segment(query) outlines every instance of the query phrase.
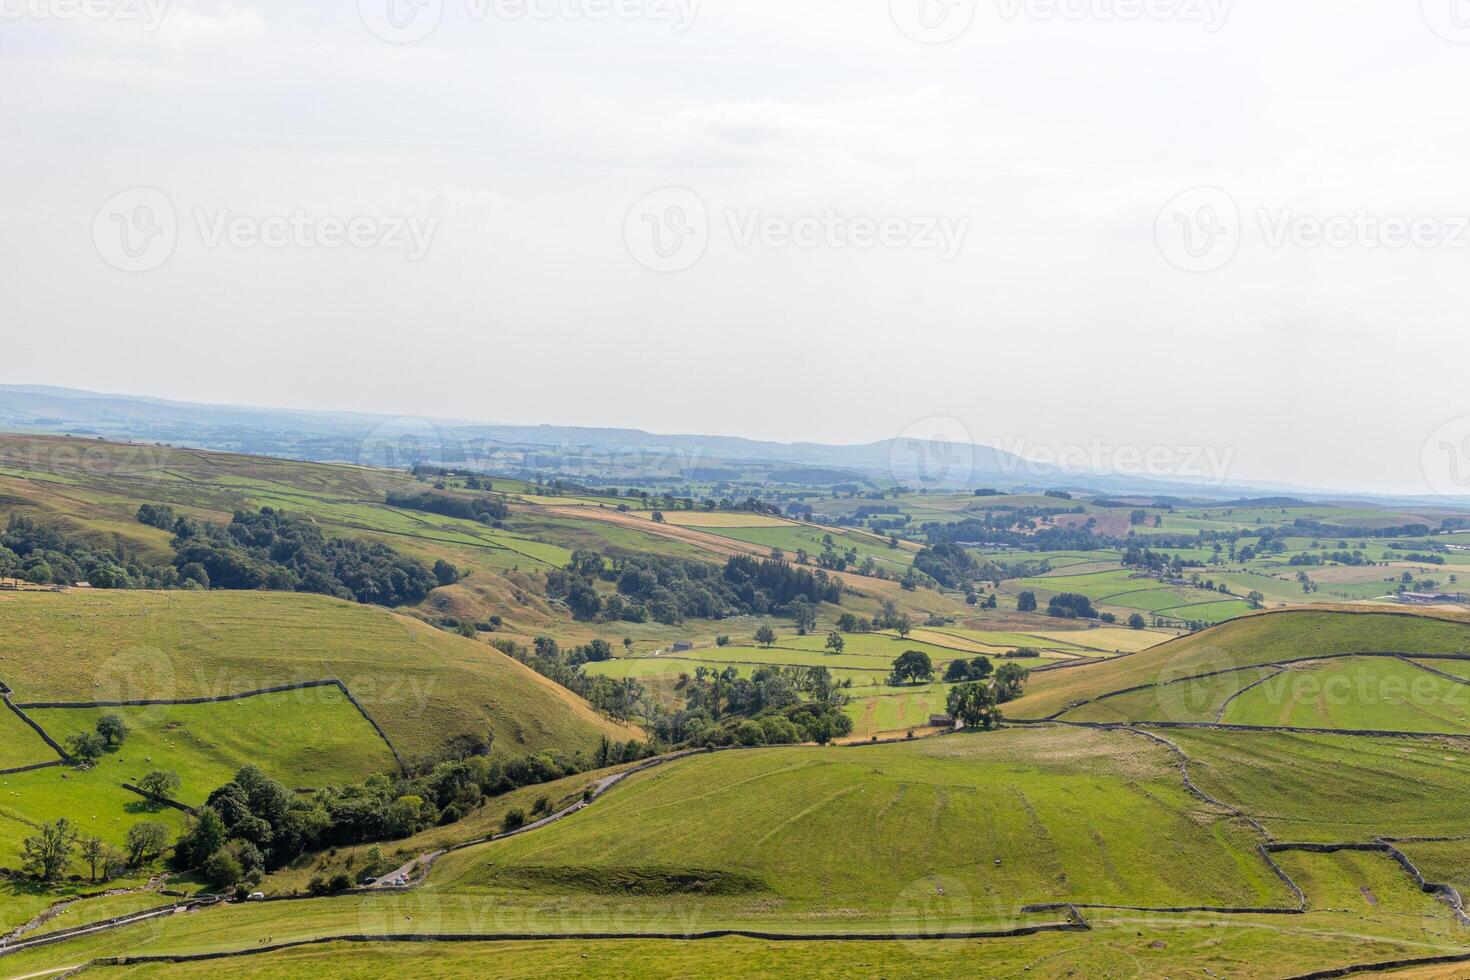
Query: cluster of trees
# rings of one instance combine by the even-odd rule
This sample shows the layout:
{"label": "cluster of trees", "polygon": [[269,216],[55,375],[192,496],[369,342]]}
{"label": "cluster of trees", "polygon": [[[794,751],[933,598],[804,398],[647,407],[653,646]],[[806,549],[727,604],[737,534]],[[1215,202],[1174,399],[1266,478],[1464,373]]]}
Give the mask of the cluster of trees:
{"label": "cluster of trees", "polygon": [[94,761],[108,751],[121,748],[131,731],[120,716],[111,713],[101,717],[92,731],[79,732],[67,738],[65,745],[70,756],[81,763],[86,764]]}
{"label": "cluster of trees", "polygon": [[994,672],[992,662],[986,656],[978,656],[969,661],[959,659],[952,661],[947,668],[943,678],[946,683],[984,682],[988,680]]}
{"label": "cluster of trees", "polygon": [[1098,619],[1099,615],[1092,605],[1091,600],[1086,596],[1074,593],[1062,593],[1052,597],[1049,601],[1047,614],[1053,618],[1076,619]]}
{"label": "cluster of trees", "polygon": [[[983,677],[973,677],[951,689],[947,698],[947,710],[950,716],[961,722],[964,727],[990,729],[1004,719],[1001,706],[1020,697],[1030,674],[1029,670],[1013,663],[1006,663],[994,672],[993,678],[987,682]],[[971,663],[976,664],[986,659],[982,657]],[[958,673],[951,664],[951,673]],[[982,669],[990,667],[987,661]]]}
{"label": "cluster of trees", "polygon": [[121,850],[95,836],[83,835],[75,824],[65,817],[41,825],[38,833],[25,839],[22,844],[22,868],[27,875],[42,882],[56,883],[68,875],[78,859],[86,865],[92,882],[109,881],[130,870],[143,868],[163,855],[169,843],[169,831],[167,825],[154,821],[142,821],[129,828],[124,838],[125,848]]}
{"label": "cluster of trees", "polygon": [[901,637],[906,637],[912,632],[913,622],[909,615],[898,611],[895,603],[890,600],[885,600],[881,612],[871,619],[850,613],[842,613],[837,620],[837,628],[841,633],[856,634],[867,634],[875,631],[894,630]]}
{"label": "cluster of trees", "polygon": [[841,707],[848,702],[843,690],[851,685],[838,684],[826,667],[789,667],[767,666],[757,668],[748,679],[740,677],[737,668],[728,667],[721,670],[701,665],[690,675],[680,676],[680,687],[691,711],[704,710],[713,721],[731,715],[750,718],[771,710],[780,710],[807,702]]}
{"label": "cluster of trees", "polygon": [[627,720],[645,712],[647,699],[644,687],[632,678],[616,679],[585,674],[583,667],[586,663],[607,661],[613,657],[612,646],[604,639],[594,639],[590,643],[565,650],[552,638],[543,636],[535,639],[532,649],[509,639],[491,639],[492,646],[588,701],[595,708],[615,718]]}
{"label": "cluster of trees", "polygon": [[[687,618],[720,619],[742,614],[797,616],[798,611],[823,602],[840,603],[842,591],[840,583],[821,570],[800,569],[778,560],[759,560],[744,555],[731,558],[723,569],[701,562],[648,554],[620,556],[610,560],[595,551],[577,551],[565,568],[548,573],[547,594],[551,599],[564,601],[575,617],[587,621],[658,622],[673,625]],[[599,582],[615,586],[611,595],[597,588]]]}
{"label": "cluster of trees", "polygon": [[257,512],[237,511],[228,526],[178,518],[174,527],[175,567],[181,577],[212,589],[293,591],[328,595],[391,607],[419,604],[440,581],[425,565],[382,544],[327,537],[316,522],[267,507]]}
{"label": "cluster of trees", "polygon": [[504,499],[498,495],[466,495],[433,490],[425,490],[420,492],[389,492],[386,500],[387,506],[476,521],[499,528],[510,514],[509,509]]}
{"label": "cluster of trees", "polygon": [[1178,555],[1172,555],[1162,552],[1157,552],[1147,547],[1141,548],[1132,546],[1125,550],[1122,561],[1125,566],[1143,568],[1156,574],[1179,576],[1185,568],[1202,567],[1201,562]]}
{"label": "cluster of trees", "polygon": [[681,746],[748,746],[810,742],[825,744],[852,732],[852,721],[842,710],[848,701],[849,682],[838,684],[825,667],[758,667],[749,679],[741,678],[734,666],[720,670],[699,666],[691,676],[679,679],[689,706],[679,712],[658,714],[651,724],[659,741]]}
{"label": "cluster of trees", "polygon": [[[1288,563],[1291,567],[1310,566],[1320,566],[1330,563],[1354,567],[1375,564],[1360,551],[1332,551],[1319,554],[1306,552],[1292,555]],[[1435,556],[1425,556],[1411,555],[1404,559],[1410,561],[1417,559],[1427,562],[1443,564],[1445,559]]]}
{"label": "cluster of trees", "polygon": [[0,577],[15,578],[41,585],[71,585],[84,581],[100,589],[120,589],[139,588],[162,589],[180,587],[180,576],[170,567],[145,564],[132,555],[119,539],[110,547],[100,547],[80,537],[74,536],[14,513],[0,537]]}
{"label": "cluster of trees", "polygon": [[[1047,612],[1050,617],[1073,619],[1077,618],[1100,619],[1104,622],[1111,623],[1116,621],[1116,617],[1110,613],[1098,613],[1092,606],[1089,598],[1068,592],[1052,597],[1049,601]],[[1026,590],[1018,593],[1017,608],[1019,612],[1034,612],[1039,608],[1035,591]]]}
{"label": "cluster of trees", "polygon": [[983,569],[968,551],[958,545],[948,542],[931,545],[921,550],[914,558],[913,567],[931,578],[944,588],[968,590],[977,579],[994,577],[993,569]]}

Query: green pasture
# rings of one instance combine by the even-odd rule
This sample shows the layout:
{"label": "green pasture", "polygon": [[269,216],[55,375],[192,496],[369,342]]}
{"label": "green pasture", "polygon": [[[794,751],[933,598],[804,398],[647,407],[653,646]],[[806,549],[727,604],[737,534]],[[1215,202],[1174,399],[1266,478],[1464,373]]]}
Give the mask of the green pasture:
{"label": "green pasture", "polygon": [[855,687],[852,693],[855,699],[846,706],[845,711],[854,722],[853,737],[859,738],[904,732],[911,729],[928,728],[930,716],[946,714],[948,693],[953,685],[941,683],[895,687],[882,686],[881,682],[877,689]]}
{"label": "green pasture", "polygon": [[1442,733],[1470,733],[1470,684],[1451,681],[1394,658],[1349,658],[1294,665],[1241,695],[1230,704],[1223,720],[1229,724],[1263,726]]}
{"label": "green pasture", "polygon": [[1470,814],[1461,803],[1470,773],[1470,743],[1454,740],[1175,729],[1159,733],[1179,746],[1189,758],[1191,778],[1207,793],[1259,819],[1278,840],[1298,842],[1369,842],[1378,837],[1449,837],[1470,835]]}
{"label": "green pasture", "polygon": [[1431,668],[1437,671],[1461,678],[1470,683],[1470,660],[1446,659],[1416,659],[1415,662]]}
{"label": "green pasture", "polygon": [[1396,845],[1419,869],[1428,881],[1451,885],[1464,894],[1470,893],[1470,838],[1438,841],[1410,841],[1400,842]]}
{"label": "green pasture", "polygon": [[151,769],[177,772],[183,780],[179,800],[196,806],[244,765],[253,765],[290,788],[312,788],[355,782],[375,773],[395,770],[396,764],[387,745],[338,689],[327,687],[261,696],[212,704],[110,709],[36,709],[31,716],[59,741],[74,733],[94,730],[100,716],[116,713],[131,729],[125,744],[101,757],[96,769],[112,781],[135,783]]}
{"label": "green pasture", "polygon": [[1034,675],[1023,697],[1007,707],[1010,717],[1039,718],[1067,709],[1070,705],[1124,689],[1185,679],[1194,675],[1340,653],[1454,653],[1470,650],[1470,623],[1398,612],[1301,610],[1249,616],[1112,661]]}
{"label": "green pasture", "polygon": [[122,848],[127,830],[136,823],[153,820],[164,823],[176,834],[183,825],[184,815],[177,810],[156,804],[124,789],[100,770],[80,771],[69,768],[50,768],[27,773],[0,776],[0,866],[19,868],[24,838],[34,835],[40,824],[65,817],[74,822],[83,834],[95,836]]}
{"label": "green pasture", "polygon": [[496,745],[512,755],[548,749],[595,751],[601,736],[626,741],[639,733],[601,717],[583,702],[490,647],[375,608],[320,596],[253,592],[74,592],[0,594],[0,667],[21,702],[172,700],[225,695],[333,678],[344,682],[408,759],[437,755],[451,737],[495,732]]}
{"label": "green pasture", "polygon": [[1066,712],[1060,718],[1066,721],[1112,724],[1146,721],[1183,722],[1214,722],[1225,703],[1243,688],[1272,673],[1273,668],[1245,668],[1228,673],[1173,682],[1094,701]]}
{"label": "green pasture", "polygon": [[45,743],[37,733],[9,708],[0,705],[0,770],[14,769],[59,760],[59,754]]}
{"label": "green pasture", "polygon": [[[457,853],[442,860],[430,884],[437,893],[483,895],[497,907],[536,906],[554,898],[561,908],[592,911],[605,894],[619,894],[626,923],[638,921],[637,902],[613,882],[643,879],[650,895],[674,893],[691,926],[711,926],[717,921],[772,917],[795,929],[838,918],[849,928],[893,928],[915,902],[943,906],[940,895],[968,895],[972,917],[991,909],[1014,916],[1020,904],[1050,900],[1148,905],[1229,904],[1282,905],[1290,899],[1253,851],[1250,836],[1236,821],[1202,808],[1184,789],[1169,751],[1128,733],[1047,729],[953,736],[898,745],[837,749],[772,749],[701,756],[638,776],[586,813],[532,835]],[[678,882],[706,881],[697,893]]]}
{"label": "green pasture", "polygon": [[793,525],[784,527],[708,527],[699,529],[708,533],[768,549],[781,548],[790,560],[794,560],[798,549],[804,549],[815,558],[825,550],[824,538],[830,534],[839,554],[856,549],[860,563],[864,557],[872,557],[878,565],[901,573],[912,565],[913,553],[903,548],[895,549],[867,534],[854,533],[834,528],[830,529],[804,525]]}
{"label": "green pasture", "polygon": [[[1334,908],[1303,917],[1248,917],[1189,924],[1165,920],[1147,923],[1104,923],[1088,934],[1047,933],[1011,940],[949,940],[930,942],[780,942],[731,938],[694,943],[668,940],[438,944],[328,944],[251,957],[238,962],[261,980],[293,980],[304,975],[333,980],[377,976],[386,964],[404,975],[429,980],[455,980],[467,976],[507,979],[620,976],[672,977],[727,976],[896,976],[940,980],[967,975],[1030,976],[1039,962],[1056,976],[1186,976],[1201,970],[1244,980],[1310,972],[1322,965],[1409,958],[1457,951],[1456,938],[1445,914],[1423,921],[1393,921],[1397,931],[1373,927],[1377,914]],[[108,979],[124,977],[213,978],[219,963],[197,963],[95,968],[87,971]]]}

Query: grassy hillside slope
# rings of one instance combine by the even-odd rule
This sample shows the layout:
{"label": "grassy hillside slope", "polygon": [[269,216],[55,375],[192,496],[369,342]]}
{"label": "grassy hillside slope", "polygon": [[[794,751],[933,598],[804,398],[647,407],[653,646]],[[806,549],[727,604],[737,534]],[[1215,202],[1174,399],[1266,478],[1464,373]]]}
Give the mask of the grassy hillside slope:
{"label": "grassy hillside slope", "polygon": [[574,909],[589,916],[616,894],[621,914],[636,915],[630,893],[650,895],[649,909],[675,904],[691,924],[777,918],[788,927],[836,919],[852,927],[898,927],[910,915],[991,919],[1017,916],[1023,904],[1054,901],[1135,905],[1286,905],[1290,896],[1253,852],[1253,837],[1238,821],[1202,804],[1184,790],[1171,752],[1159,745],[1126,733],[1045,729],[850,749],[780,749],[701,756],[635,778],[586,814],[530,835],[449,856],[437,867],[429,888],[449,893],[483,895],[501,908]]}
{"label": "grassy hillside slope", "polygon": [[1343,653],[1470,653],[1470,619],[1425,616],[1363,608],[1337,607],[1253,615],[1113,661],[1040,674],[1033,677],[1024,697],[1006,707],[1008,717],[1023,719],[1048,718],[1079,702],[1142,685],[1171,683],[1198,674]]}
{"label": "grassy hillside slope", "polygon": [[515,755],[551,749],[592,752],[603,735],[619,741],[639,737],[639,731],[604,719],[581,700],[486,645],[452,635],[384,610],[319,596],[246,592],[73,592],[0,594],[0,677],[14,689],[17,702],[69,702],[212,697],[330,678],[342,680],[407,758],[435,755],[455,736],[495,734],[495,746]]}

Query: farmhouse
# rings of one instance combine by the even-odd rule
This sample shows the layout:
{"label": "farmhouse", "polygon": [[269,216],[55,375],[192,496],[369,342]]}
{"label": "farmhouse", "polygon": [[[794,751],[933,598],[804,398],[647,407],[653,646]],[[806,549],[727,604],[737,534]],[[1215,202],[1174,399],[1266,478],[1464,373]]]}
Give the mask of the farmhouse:
{"label": "farmhouse", "polygon": [[675,641],[672,646],[672,652],[685,652],[692,651],[694,647],[693,643],[688,641]]}

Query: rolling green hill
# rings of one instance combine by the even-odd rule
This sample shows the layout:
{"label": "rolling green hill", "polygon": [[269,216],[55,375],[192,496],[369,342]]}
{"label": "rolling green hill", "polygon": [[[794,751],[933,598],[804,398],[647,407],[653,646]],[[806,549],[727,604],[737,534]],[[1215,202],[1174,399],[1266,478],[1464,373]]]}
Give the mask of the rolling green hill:
{"label": "rolling green hill", "polygon": [[72,702],[217,697],[326,679],[342,680],[407,759],[438,756],[455,737],[495,735],[495,746],[513,755],[556,749],[568,753],[593,751],[603,735],[619,741],[641,736],[638,731],[603,718],[575,696],[491,648],[383,610],[319,596],[246,592],[78,592],[0,594],[0,677],[13,688],[18,702]]}
{"label": "rolling green hill", "polygon": [[[1376,610],[1369,607],[1337,607],[1279,612],[1247,617],[1128,656],[1035,676],[1024,697],[1006,707],[1008,718],[1036,719],[1054,716],[1080,703],[1132,688],[1176,683],[1198,675],[1348,653],[1430,653],[1445,654],[1470,653],[1470,620]],[[1211,693],[1177,699],[1190,707],[1191,716],[1166,720],[1214,720],[1195,717],[1192,713],[1215,703],[1217,682],[1210,682]],[[1254,679],[1247,673],[1241,687]]]}

